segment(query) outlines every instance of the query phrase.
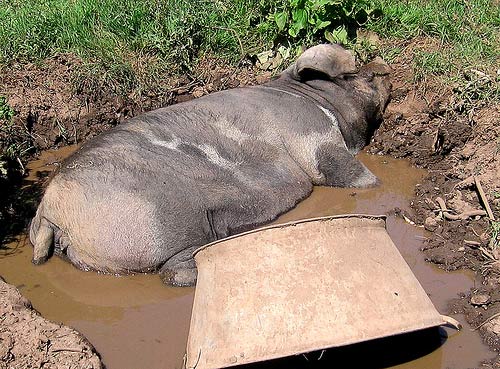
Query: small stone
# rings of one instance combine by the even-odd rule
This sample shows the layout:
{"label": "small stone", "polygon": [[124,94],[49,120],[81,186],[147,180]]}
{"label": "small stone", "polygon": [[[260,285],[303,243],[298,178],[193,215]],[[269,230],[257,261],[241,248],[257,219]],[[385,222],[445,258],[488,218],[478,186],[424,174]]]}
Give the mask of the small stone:
{"label": "small stone", "polygon": [[273,53],[270,49],[269,51],[265,51],[260,53],[256,55],[258,60],[260,63],[261,64],[265,64],[272,56]]}
{"label": "small stone", "polygon": [[193,90],[192,95],[193,97],[198,98],[204,95],[205,94],[203,89],[204,88],[198,87]]}
{"label": "small stone", "polygon": [[487,329],[497,335],[500,335],[500,318],[498,317],[489,322],[487,325]]}
{"label": "small stone", "polygon": [[272,65],[271,63],[270,69],[274,70],[275,69],[277,68],[282,64],[283,60],[283,59],[279,53],[272,59]]}
{"label": "small stone", "polygon": [[487,305],[490,301],[491,298],[490,295],[486,294],[477,294],[470,297],[470,303],[475,306],[480,306]]}
{"label": "small stone", "polygon": [[457,251],[461,252],[465,251],[465,247],[461,246],[463,247],[459,247]]}
{"label": "small stone", "polygon": [[425,220],[424,224],[424,228],[429,231],[433,231],[438,227],[438,223],[436,219],[433,217],[427,217]]}
{"label": "small stone", "polygon": [[258,67],[263,70],[268,70],[271,66],[272,63],[269,61],[264,63],[263,63]]}

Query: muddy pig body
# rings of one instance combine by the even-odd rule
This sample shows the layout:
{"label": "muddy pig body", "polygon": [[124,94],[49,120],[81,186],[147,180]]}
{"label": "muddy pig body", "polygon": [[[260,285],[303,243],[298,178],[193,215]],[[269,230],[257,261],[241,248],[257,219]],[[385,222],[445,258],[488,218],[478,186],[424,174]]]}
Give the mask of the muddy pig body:
{"label": "muddy pig body", "polygon": [[338,45],[319,45],[305,51],[299,59],[276,79],[260,86],[241,88],[216,93],[191,101],[160,109],[136,117],[89,141],[65,162],[49,184],[31,224],[30,239],[34,246],[34,264],[43,262],[54,253],[64,256],[79,268],[114,273],[161,271],[166,282],[176,285],[192,285],[197,278],[192,252],[204,244],[269,222],[309,195],[314,185],[353,187],[367,187],[376,184],[377,178],[353,156],[367,143],[380,122],[390,91],[387,65],[379,59],[356,70],[353,56]]}

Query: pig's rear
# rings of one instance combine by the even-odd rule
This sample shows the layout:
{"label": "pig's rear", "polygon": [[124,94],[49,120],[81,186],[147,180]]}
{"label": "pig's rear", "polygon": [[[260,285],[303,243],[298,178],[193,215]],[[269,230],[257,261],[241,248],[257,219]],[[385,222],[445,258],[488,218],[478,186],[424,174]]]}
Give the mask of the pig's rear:
{"label": "pig's rear", "polygon": [[160,226],[154,222],[155,208],[135,194],[120,190],[113,186],[83,185],[74,181],[67,181],[59,174],[50,183],[33,219],[30,228],[30,240],[34,247],[33,263],[40,264],[44,262],[54,253],[66,257],[80,269],[116,273],[122,273],[154,270],[172,255],[166,255],[166,249],[158,235]]}

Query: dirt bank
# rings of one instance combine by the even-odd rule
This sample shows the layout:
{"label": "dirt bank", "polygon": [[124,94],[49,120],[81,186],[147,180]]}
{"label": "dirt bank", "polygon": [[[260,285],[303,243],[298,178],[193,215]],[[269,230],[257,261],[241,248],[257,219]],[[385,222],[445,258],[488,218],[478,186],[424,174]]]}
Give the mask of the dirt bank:
{"label": "dirt bank", "polygon": [[[470,325],[478,328],[486,343],[498,352],[500,348],[500,250],[491,230],[490,223],[484,214],[485,205],[474,180],[478,179],[496,219],[500,218],[500,104],[493,102],[486,104],[471,98],[473,91],[458,92],[453,85],[442,84],[433,75],[416,82],[411,65],[416,50],[437,48],[435,44],[423,39],[399,45],[404,50],[393,62],[393,98],[386,112],[384,123],[375,136],[369,150],[373,154],[387,154],[395,157],[408,158],[416,165],[427,169],[431,174],[416,187],[415,198],[411,205],[415,213],[407,216],[410,220],[430,231],[423,250],[428,260],[447,270],[471,269],[481,277],[481,285],[464,293],[450,304],[450,313],[464,313]],[[493,88],[494,79],[471,70],[469,88]],[[496,360],[500,365],[500,355]]]}
{"label": "dirt bank", "polygon": [[159,76],[165,80],[161,88],[150,91],[132,90],[125,96],[117,92],[113,86],[107,86],[103,84],[81,81],[82,62],[74,55],[59,55],[40,64],[11,65],[0,71],[0,96],[6,96],[8,104],[14,111],[14,124],[24,130],[34,153],[61,145],[72,144],[84,141],[118,124],[128,118],[149,110],[174,103],[188,100],[212,92],[228,88],[259,83],[269,78],[269,74],[255,73],[249,65],[236,70],[222,67],[216,60],[203,60],[194,68],[196,75],[186,75],[181,77]]}
{"label": "dirt bank", "polygon": [[73,368],[98,369],[103,368],[100,358],[90,343],[78,332],[68,327],[53,323],[41,317],[32,307],[30,301],[21,296],[20,292],[13,286],[8,284],[0,278],[0,340],[0,369],[15,368]]}

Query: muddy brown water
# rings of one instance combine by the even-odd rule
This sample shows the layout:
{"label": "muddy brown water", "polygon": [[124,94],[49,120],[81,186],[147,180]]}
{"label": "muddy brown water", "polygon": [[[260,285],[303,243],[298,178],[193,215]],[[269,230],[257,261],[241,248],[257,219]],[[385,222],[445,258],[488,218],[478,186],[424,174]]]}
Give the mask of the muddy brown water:
{"label": "muddy brown water", "polygon": [[[0,274],[8,282],[17,286],[43,316],[51,320],[72,326],[85,335],[96,348],[108,369],[174,369],[181,368],[187,340],[194,289],[165,287],[157,275],[112,276],[80,271],[55,256],[40,267],[30,263],[32,250],[25,235],[20,235],[17,240],[0,250]],[[478,334],[465,325],[460,333],[447,328],[414,333],[327,351],[319,362],[314,354],[257,365],[251,367],[331,367],[332,363],[349,362],[350,366],[406,368],[470,368],[494,356],[481,342]],[[321,187],[315,188],[311,196],[291,211],[281,216],[276,223],[311,217],[351,213],[392,214],[395,208],[407,209],[415,187],[425,174],[422,170],[410,167],[406,161],[361,153],[360,158],[382,181],[382,185],[373,189],[338,189]],[[447,273],[425,262],[420,251],[426,232],[422,229],[409,224],[399,217],[389,214],[386,225],[390,236],[439,311],[445,313],[448,300],[475,285],[474,276],[466,272]],[[76,147],[68,147],[57,151],[48,151],[28,166],[30,173],[28,181],[38,177],[41,172],[50,173],[62,159],[74,151]]]}

